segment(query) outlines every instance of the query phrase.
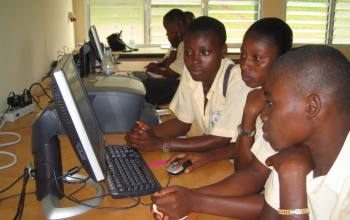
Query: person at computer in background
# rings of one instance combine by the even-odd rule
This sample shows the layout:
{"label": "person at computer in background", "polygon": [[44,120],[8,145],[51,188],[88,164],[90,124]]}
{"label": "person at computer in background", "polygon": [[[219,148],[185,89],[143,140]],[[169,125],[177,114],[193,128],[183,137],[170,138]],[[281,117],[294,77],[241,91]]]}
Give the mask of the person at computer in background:
{"label": "person at computer in background", "polygon": [[165,76],[167,78],[171,79],[175,79],[179,78],[182,73],[184,67],[183,56],[183,45],[182,41],[184,32],[186,27],[186,17],[183,11],[179,9],[173,9],[163,16],[163,25],[166,31],[166,34],[171,46],[167,53],[161,62],[158,63],[152,62],[145,66],[147,72],[150,72]]}
{"label": "person at computer in background", "polygon": [[184,14],[185,12],[186,20],[186,24],[188,25],[195,19],[195,15],[190,11],[185,11]]}
{"label": "person at computer in background", "polygon": [[[187,215],[192,212],[200,212],[242,219],[288,219],[349,219],[350,160],[349,156],[350,146],[350,96],[350,64],[346,57],[334,48],[327,46],[313,45],[290,50],[279,58],[270,70],[264,86],[266,101],[261,117],[264,122],[263,130],[267,145],[254,144],[252,151],[258,148],[260,152],[248,166],[236,172],[218,183],[192,190],[177,186],[163,188],[152,196],[152,201],[157,205],[158,212],[163,213],[165,219],[173,218],[177,219]],[[265,194],[247,195],[265,187]],[[151,210],[156,219],[160,219],[160,215]],[[290,214],[278,216],[278,207],[280,212]],[[294,212],[305,213],[301,215],[289,215]],[[306,215],[309,207],[311,215]]]}
{"label": "person at computer in background", "polygon": [[[239,65],[234,67],[227,73],[230,73],[227,83],[227,87],[224,92],[224,79],[225,73],[229,66],[234,64],[233,61],[227,58],[226,31],[224,25],[216,19],[207,16],[203,16],[195,19],[187,28],[184,37],[184,60],[186,68],[182,76],[180,84],[174,97],[170,104],[170,108],[174,113],[176,118],[172,119],[151,127],[142,122],[137,122],[130,132],[126,134],[125,139],[130,146],[147,151],[167,150],[174,151],[206,151],[215,148],[223,147],[231,141],[235,141],[237,137],[237,127],[241,120],[247,95],[252,89],[245,84],[241,77]],[[175,138],[187,133],[190,129],[194,121],[196,121],[205,135],[186,138]],[[223,95],[226,90],[226,97]],[[262,126],[259,122],[257,126]]]}
{"label": "person at computer in background", "polygon": [[[259,87],[264,84],[267,74],[273,64],[277,58],[292,48],[293,36],[293,32],[287,23],[278,18],[264,18],[257,21],[250,26],[244,35],[241,50],[240,64],[242,77],[246,84],[251,87]],[[236,171],[248,165],[253,158],[253,154],[250,150],[255,140],[255,135],[248,136],[243,134],[238,135],[236,142],[231,143],[222,148],[215,149],[201,153],[179,153],[172,156],[167,162],[166,166],[168,166],[175,160],[181,158],[175,168],[179,167],[188,160],[191,160],[192,165],[186,168],[185,173],[188,173],[208,163],[225,159],[233,158]],[[256,120],[260,120],[259,116],[266,102],[262,88],[251,91],[248,95],[244,110],[240,128],[244,131],[254,131]]]}

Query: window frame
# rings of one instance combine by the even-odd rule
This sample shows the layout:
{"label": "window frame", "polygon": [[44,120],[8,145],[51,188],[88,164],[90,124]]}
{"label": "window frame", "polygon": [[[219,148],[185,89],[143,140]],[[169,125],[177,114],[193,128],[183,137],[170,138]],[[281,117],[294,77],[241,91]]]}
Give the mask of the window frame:
{"label": "window frame", "polygon": [[[154,0],[144,0],[144,22],[143,20],[144,26],[144,43],[142,44],[138,44],[138,46],[143,47],[156,47],[158,46],[163,47],[167,47],[171,45],[165,44],[167,45],[161,44],[151,44],[150,35],[150,28],[149,28],[151,24],[150,19],[152,15],[147,12],[151,9],[152,5],[151,6],[152,1],[155,2]],[[91,26],[90,7],[90,0],[85,0],[86,12],[85,27],[87,31],[90,26]],[[200,2],[201,6],[201,14],[205,16],[207,16],[209,12],[209,0],[201,0],[197,1]],[[262,1],[264,0],[252,0],[246,2],[251,2],[258,1],[257,5],[254,7],[258,7],[258,11],[253,13],[257,14],[257,19],[261,19],[261,9]],[[240,47],[241,43],[227,43],[228,47],[233,47],[235,48]],[[176,5],[177,4],[172,1],[170,1],[172,5]],[[235,49],[234,52],[239,52],[239,50]],[[234,1],[236,0],[231,0]],[[225,1],[220,1],[223,2]],[[88,40],[88,35],[87,38]]]}
{"label": "window frame", "polygon": [[[335,25],[336,7],[336,3],[344,3],[342,2],[336,2],[338,1],[336,0],[329,0],[328,3],[311,3],[304,1],[306,2],[296,2],[292,0],[285,0],[284,15],[284,20],[289,24],[295,24],[296,22],[297,21],[289,22],[288,23],[287,16],[288,11],[287,10],[288,2],[289,2],[293,3],[289,6],[300,6],[310,4],[318,5],[322,8],[322,5],[328,5],[327,8],[327,12],[319,12],[319,13],[323,14],[326,13],[327,19],[327,20],[323,22],[325,23],[326,27],[325,29],[319,29],[320,31],[325,33],[324,43],[303,42],[298,43],[294,43],[294,45],[298,45],[298,46],[302,45],[311,44],[321,44],[331,46],[346,46],[349,44],[345,43],[334,43],[335,28],[334,30]],[[305,13],[300,13],[300,15],[304,15],[308,14],[308,13],[303,12]],[[317,12],[309,12],[310,15],[311,14],[316,14]],[[294,34],[295,33],[297,32],[293,30]]]}

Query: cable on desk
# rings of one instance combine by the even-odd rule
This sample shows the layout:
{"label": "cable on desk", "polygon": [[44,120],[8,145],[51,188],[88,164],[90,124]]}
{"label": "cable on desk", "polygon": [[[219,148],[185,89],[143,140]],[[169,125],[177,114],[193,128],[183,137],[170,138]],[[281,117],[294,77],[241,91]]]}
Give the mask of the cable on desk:
{"label": "cable on desk", "polygon": [[0,166],[0,170],[8,168],[14,165],[17,161],[17,157],[12,153],[4,151],[0,151],[0,154],[8,155],[12,157],[13,157],[13,161],[10,163],[6,165],[2,166]]}
{"label": "cable on desk", "polygon": [[[138,197],[139,199],[137,200],[132,197],[131,197],[127,195],[126,196],[132,200],[133,200],[141,205],[147,206],[151,206],[153,203],[146,204],[141,202],[140,201],[139,195]],[[81,202],[97,198],[104,197],[109,195],[111,194],[105,194],[105,195],[93,197],[87,198],[86,198],[79,201]],[[165,187],[167,187],[169,185],[171,178],[171,176],[168,172],[168,181]],[[134,191],[136,195],[138,194]]]}
{"label": "cable on desk", "polygon": [[25,193],[26,185],[28,181],[29,176],[27,168],[24,168],[23,183],[22,190],[20,194],[20,199],[18,203],[17,213],[16,214],[14,218],[15,219],[21,219],[23,213],[25,200]]}
{"label": "cable on desk", "polygon": [[[20,194],[16,194],[9,196],[5,197],[0,199],[0,202],[8,199],[13,198],[17,196],[20,196],[22,194],[18,193]],[[32,191],[34,192],[26,192],[25,194],[27,195],[32,194],[36,195],[36,191]]]}
{"label": "cable on desk", "polygon": [[[82,167],[83,166],[75,167],[71,169],[65,174],[57,178],[55,174],[55,178],[51,179],[41,179],[37,177],[36,177],[35,173],[37,169],[43,166],[50,166],[52,169],[52,165],[48,163],[44,163],[38,166],[34,169],[32,169],[28,170],[29,175],[34,179],[39,181],[48,182],[56,181],[57,183],[57,180],[64,178],[68,176],[75,175],[73,174],[77,173]],[[86,182],[89,178],[88,178],[84,181]]]}
{"label": "cable on desk", "polygon": [[25,200],[25,195],[28,194],[34,194],[35,192],[26,193],[25,190],[29,177],[28,170],[27,168],[24,168],[24,174],[22,175],[18,178],[9,186],[3,190],[0,191],[0,194],[6,191],[16,184],[19,180],[23,178],[23,183],[21,193],[6,197],[0,199],[0,201],[11,198],[16,196],[20,196],[20,199],[18,205],[17,212],[14,218],[14,220],[17,219],[21,219],[23,213]]}
{"label": "cable on desk", "polygon": [[[14,135],[18,137],[19,138],[15,141],[2,144],[0,144],[0,148],[1,147],[12,145],[20,142],[21,140],[21,136],[19,134],[12,132],[1,132],[0,135]],[[0,154],[8,155],[12,157],[13,157],[14,160],[9,164],[2,166],[0,166],[0,170],[8,168],[12,166],[16,163],[17,159],[16,155],[12,153],[4,151],[0,151]]]}
{"label": "cable on desk", "polygon": [[21,137],[18,133],[12,132],[0,132],[0,135],[14,135],[18,137],[19,138],[15,141],[2,144],[0,144],[0,147],[2,147],[15,144],[19,143],[21,141]]}
{"label": "cable on desk", "polygon": [[[47,163],[41,165],[46,165],[50,167],[52,170],[54,177],[54,179],[48,181],[50,181],[55,180],[57,188],[62,195],[67,199],[77,204],[96,209],[109,210],[122,210],[129,209],[135,207],[140,204],[141,205],[149,206],[153,203],[147,204],[145,204],[140,201],[140,195],[139,195],[134,191],[137,197],[137,199],[130,197],[132,196],[125,195],[130,199],[135,201],[135,204],[129,206],[123,207],[111,207],[99,206],[95,206],[84,203],[82,202],[89,200],[110,195],[111,194],[106,194],[101,196],[88,198],[81,200],[79,200],[73,197],[74,196],[67,195],[60,190],[57,180],[64,177],[64,175],[61,177],[56,177],[56,174],[54,169],[51,164]],[[46,181],[44,180],[39,180],[42,181]],[[75,191],[73,194],[76,193]]]}
{"label": "cable on desk", "polygon": [[8,112],[11,107],[11,105],[8,105],[8,106],[7,110],[3,113],[0,119],[0,129],[6,122],[6,118],[5,120],[4,115]]}
{"label": "cable on desk", "polygon": [[40,101],[35,100],[35,98],[33,96],[32,98],[36,104],[39,108],[39,109],[43,110],[43,109],[39,104]]}
{"label": "cable on desk", "polygon": [[4,189],[0,191],[0,194],[8,190],[17,183],[20,179],[24,177],[24,175],[21,175],[19,178],[14,181],[11,185]]}
{"label": "cable on desk", "polygon": [[53,98],[47,94],[47,93],[43,87],[40,83],[34,83],[30,86],[29,91],[29,93],[34,85],[39,85],[42,89],[42,90],[47,97],[51,99],[49,100],[53,100]]}

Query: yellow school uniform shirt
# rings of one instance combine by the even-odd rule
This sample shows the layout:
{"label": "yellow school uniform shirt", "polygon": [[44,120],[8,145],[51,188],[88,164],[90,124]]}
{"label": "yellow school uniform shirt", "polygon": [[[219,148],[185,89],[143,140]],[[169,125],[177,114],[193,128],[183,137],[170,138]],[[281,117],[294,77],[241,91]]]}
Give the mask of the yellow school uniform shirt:
{"label": "yellow school uniform shirt", "polygon": [[[237,127],[241,122],[247,95],[253,89],[249,87],[242,81],[240,68],[238,64],[232,68],[228,82],[226,98],[223,95],[223,84],[225,72],[229,64],[233,64],[232,60],[227,58],[222,59],[220,68],[210,89],[206,97],[208,100],[206,107],[204,108],[204,98],[202,82],[198,82],[193,80],[187,68],[185,67],[179,87],[169,107],[180,121],[187,123],[193,123],[195,120],[204,133],[224,137],[231,137],[233,142],[235,142],[238,135]],[[261,129],[262,123],[259,117],[256,124],[258,126],[257,131]]]}
{"label": "yellow school uniform shirt", "polygon": [[[329,220],[350,219],[350,133],[349,133],[341,151],[327,175],[313,178],[313,172],[307,175],[306,186],[307,184],[307,193],[308,207],[310,208],[310,212],[309,216],[310,220]],[[270,167],[272,171],[265,185],[265,199],[270,206],[277,210],[279,209],[280,202],[279,191],[279,181],[278,174],[273,167]],[[267,141],[264,140],[261,135],[257,140],[252,149],[252,152],[256,153],[256,156],[264,165],[266,158],[276,153],[272,148]]]}
{"label": "yellow school uniform shirt", "polygon": [[[184,59],[183,61],[184,53],[184,45],[181,41],[178,47],[176,59],[172,64],[170,64],[169,68],[173,70],[175,72],[179,74],[179,75],[182,75],[184,68]],[[164,59],[168,58],[171,51],[170,52],[170,48],[169,48],[165,56],[164,55]],[[180,78],[182,76],[178,77]]]}

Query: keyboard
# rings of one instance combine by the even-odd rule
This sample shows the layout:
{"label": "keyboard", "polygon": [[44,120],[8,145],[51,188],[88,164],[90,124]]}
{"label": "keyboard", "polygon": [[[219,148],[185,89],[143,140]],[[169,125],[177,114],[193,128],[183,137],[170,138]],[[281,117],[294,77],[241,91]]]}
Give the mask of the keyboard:
{"label": "keyboard", "polygon": [[113,198],[125,198],[129,196],[132,197],[145,195],[149,195],[154,193],[162,188],[158,181],[138,151],[138,150],[127,145],[112,145],[106,147],[106,158],[107,168],[110,172],[107,172],[106,184],[110,193]]}
{"label": "keyboard", "polygon": [[139,79],[143,82],[148,78],[152,78],[152,76],[151,76],[147,73],[144,71],[132,71],[131,74],[135,77]]}

